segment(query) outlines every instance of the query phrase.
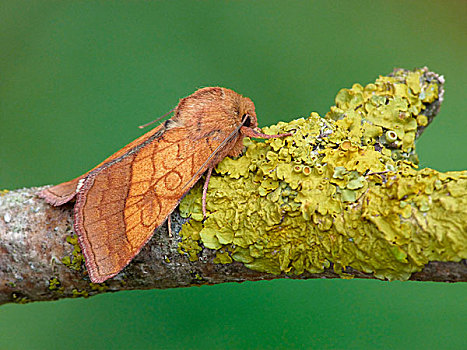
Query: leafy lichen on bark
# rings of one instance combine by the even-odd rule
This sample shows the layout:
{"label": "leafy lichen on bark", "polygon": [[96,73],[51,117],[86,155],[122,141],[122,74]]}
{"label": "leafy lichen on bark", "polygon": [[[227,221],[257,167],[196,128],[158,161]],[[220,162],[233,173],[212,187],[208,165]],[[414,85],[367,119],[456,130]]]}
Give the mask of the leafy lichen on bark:
{"label": "leafy lichen on bark", "polygon": [[[409,73],[400,69],[364,88],[357,84],[338,93],[335,106],[323,119],[313,112],[309,118],[279,124],[270,128],[270,133],[288,130],[295,132],[292,137],[261,143],[246,141],[247,149],[244,156],[222,162],[210,182],[207,203],[210,216],[202,223],[200,184],[181,203],[181,211],[192,218],[180,234],[180,229],[184,221],[176,210],[172,215],[172,235],[168,234],[166,225],[159,226],[151,240],[121,273],[102,284],[89,283],[81,253],[72,229],[73,206],[52,207],[36,196],[38,188],[0,192],[0,303],[84,297],[106,292],[137,289],[164,288],[231,282],[266,280],[283,277],[296,279],[345,277],[403,279],[452,282],[467,281],[467,267],[466,258],[466,172],[440,173],[430,169],[417,170],[414,141],[437,113],[442,99],[442,78],[424,69]],[[391,96],[403,96],[395,102]],[[381,114],[383,122],[376,117]]]}
{"label": "leafy lichen on bark", "polygon": [[193,218],[182,229],[180,251],[187,253],[193,261],[203,246],[217,251],[215,262],[227,264],[235,260],[254,270],[275,274],[284,273],[299,275],[304,272],[319,273],[332,265],[335,272],[345,277],[347,267],[374,274],[376,278],[406,280],[430,261],[458,261],[467,258],[467,172],[440,173],[431,169],[416,170],[418,161],[415,151],[415,140],[419,130],[426,127],[432,118],[434,104],[436,110],[442,97],[442,79],[424,69],[414,71],[396,70],[391,76],[381,77],[374,83],[363,86],[355,83],[351,89],[341,89],[336,98],[336,104],[324,118],[313,112],[308,118],[278,124],[264,130],[270,133],[294,132],[292,136],[259,143],[247,140],[245,155],[237,159],[227,158],[215,168],[218,175],[211,178],[207,199],[208,216],[204,222],[201,213],[201,186],[197,186],[180,204],[181,215]]}

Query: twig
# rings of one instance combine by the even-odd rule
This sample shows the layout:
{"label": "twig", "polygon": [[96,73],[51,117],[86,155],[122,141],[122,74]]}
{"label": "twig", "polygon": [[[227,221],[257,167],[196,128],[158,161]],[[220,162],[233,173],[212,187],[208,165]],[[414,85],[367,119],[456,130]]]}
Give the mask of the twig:
{"label": "twig", "polygon": [[[415,154],[414,148],[400,142],[386,139],[384,134],[371,136],[375,151],[391,148],[393,153],[401,157],[397,162],[397,169],[368,169],[361,174],[368,183],[351,191],[349,184],[357,171],[331,164],[332,160],[320,167],[316,164],[308,168],[322,172],[320,179],[327,181],[327,187],[338,189],[333,196],[341,196],[340,212],[319,213],[319,209],[308,213],[303,205],[296,210],[302,214],[291,220],[305,220],[318,235],[325,236],[322,241],[310,245],[304,253],[315,252],[325,255],[319,259],[331,263],[314,273],[313,261],[298,255],[284,255],[284,251],[291,252],[290,242],[299,236],[291,231],[288,243],[274,248],[278,255],[270,254],[262,236],[252,246],[264,248],[264,252],[253,254],[245,264],[231,259],[240,248],[233,243],[222,243],[218,249],[208,249],[209,243],[180,230],[185,220],[177,209],[172,215],[172,236],[168,235],[166,224],[159,228],[151,240],[123,272],[102,284],[90,283],[85,270],[82,254],[72,229],[73,206],[52,207],[36,196],[40,188],[22,189],[3,193],[0,198],[0,303],[48,300],[71,297],[89,296],[104,292],[139,289],[186,287],[196,285],[263,280],[279,278],[305,279],[314,278],[390,278],[422,281],[467,282],[466,250],[467,226],[463,221],[466,211],[463,191],[467,192],[467,172],[442,174],[431,170],[414,170],[407,164]],[[318,140],[313,149],[323,161],[323,152],[352,152],[352,141],[331,141],[332,137],[338,133],[340,120],[347,122],[348,112],[342,113],[341,107],[331,111],[317,135]],[[395,261],[388,262],[381,258],[376,262],[362,263],[363,259],[345,251],[350,246],[357,245],[357,255],[365,251],[357,241],[366,235],[384,246],[384,250],[392,252],[389,256]],[[442,78],[424,68],[421,80],[435,83],[439,91],[435,100],[425,106],[425,117],[415,131],[418,138],[438,112],[443,97]],[[433,179],[428,185],[436,183],[436,188],[430,189],[431,208],[443,207],[448,215],[440,218],[438,210],[425,210],[426,203],[420,201],[420,196],[409,191],[405,197],[397,198],[397,186],[418,186],[422,177]],[[413,206],[407,217],[402,217],[398,225],[414,233],[408,242],[400,237],[387,238],[387,225],[394,225],[394,219],[400,217],[400,207],[411,201]],[[358,226],[342,234],[333,230],[339,220],[346,224],[353,224],[348,215],[358,217]],[[384,217],[372,212],[370,203],[376,200],[390,204]],[[215,206],[217,193],[215,183],[212,198],[207,199],[212,219],[218,214],[209,205]],[[194,216],[202,209],[194,204],[185,206],[182,211],[187,217],[187,206]],[[438,226],[430,226],[430,222],[450,226],[449,236],[438,230]],[[237,181],[228,173],[216,176],[220,182]],[[199,247],[195,252],[187,248],[187,240]],[[344,190],[356,196],[353,200],[344,199]],[[260,199],[266,201],[271,192],[268,188]],[[433,252],[412,251],[428,247],[433,248]],[[411,174],[401,175],[396,172],[409,169]],[[197,199],[199,188],[189,195]],[[427,236],[418,243],[412,237]],[[448,261],[432,261],[437,255]],[[327,166],[331,172],[326,173],[321,169]],[[326,226],[330,216],[332,228]],[[347,242],[338,241],[343,237],[348,237]],[[204,227],[212,224],[209,217]],[[355,132],[349,123],[349,133]],[[223,255],[228,261],[218,261]],[[331,242],[332,248],[326,247],[327,242]],[[299,127],[291,125],[288,131]],[[406,71],[392,73],[397,76]],[[264,190],[258,187],[251,191]],[[274,232],[268,231],[271,239]],[[267,264],[259,266],[258,261]],[[375,255],[380,253],[375,247]]]}

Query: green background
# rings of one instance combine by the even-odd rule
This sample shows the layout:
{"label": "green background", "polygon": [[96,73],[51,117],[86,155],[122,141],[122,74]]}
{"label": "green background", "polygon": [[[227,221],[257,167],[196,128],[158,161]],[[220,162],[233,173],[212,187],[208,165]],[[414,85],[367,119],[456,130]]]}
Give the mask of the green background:
{"label": "green background", "polygon": [[[467,169],[466,67],[467,41],[467,1],[202,1],[129,1],[125,2],[9,1],[0,2],[0,187],[10,189],[62,182],[83,173],[142,133],[137,126],[160,116],[176,105],[179,99],[201,87],[217,85],[231,88],[253,99],[261,126],[308,115],[314,110],[324,116],[339,89],[357,82],[365,84],[397,67],[412,68],[426,65],[446,77],[446,92],[441,114],[426,131],[417,146],[422,165],[443,171]],[[7,305],[0,308],[0,349],[88,349],[315,348],[454,349],[466,344],[467,304],[467,284],[329,280],[278,281],[220,285],[197,288],[125,292],[82,299],[24,305]]]}

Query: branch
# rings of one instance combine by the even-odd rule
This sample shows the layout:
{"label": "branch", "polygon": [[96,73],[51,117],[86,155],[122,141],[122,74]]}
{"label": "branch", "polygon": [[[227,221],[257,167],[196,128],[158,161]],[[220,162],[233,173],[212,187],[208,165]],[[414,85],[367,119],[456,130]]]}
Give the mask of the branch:
{"label": "branch", "polygon": [[116,277],[101,284],[90,283],[85,270],[83,257],[72,229],[73,206],[52,207],[36,196],[40,188],[4,191],[0,200],[0,303],[33,301],[95,295],[104,292],[137,289],[168,288],[208,284],[290,278],[297,279],[320,278],[369,278],[452,282],[467,281],[467,172],[441,173],[431,169],[416,170],[415,141],[438,113],[443,96],[443,78],[424,68],[416,71],[395,70],[392,74],[364,87],[357,84],[338,93],[335,105],[324,119],[313,112],[310,117],[271,127],[269,132],[294,132],[293,136],[261,143],[247,141],[245,155],[236,159],[225,159],[217,168],[211,180],[207,200],[209,214],[205,222],[201,221],[201,187],[196,185],[172,215],[172,238],[168,234],[166,226],[160,227],[138,256]]}

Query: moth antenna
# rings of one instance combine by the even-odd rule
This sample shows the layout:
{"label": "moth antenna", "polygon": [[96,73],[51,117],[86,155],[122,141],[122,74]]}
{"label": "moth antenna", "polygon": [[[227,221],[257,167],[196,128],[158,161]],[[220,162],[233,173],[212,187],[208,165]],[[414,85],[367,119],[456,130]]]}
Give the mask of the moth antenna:
{"label": "moth antenna", "polygon": [[177,108],[174,108],[170,110],[170,111],[159,117],[154,120],[142,125],[138,126],[141,130],[142,129],[148,126],[153,124],[169,115]]}

